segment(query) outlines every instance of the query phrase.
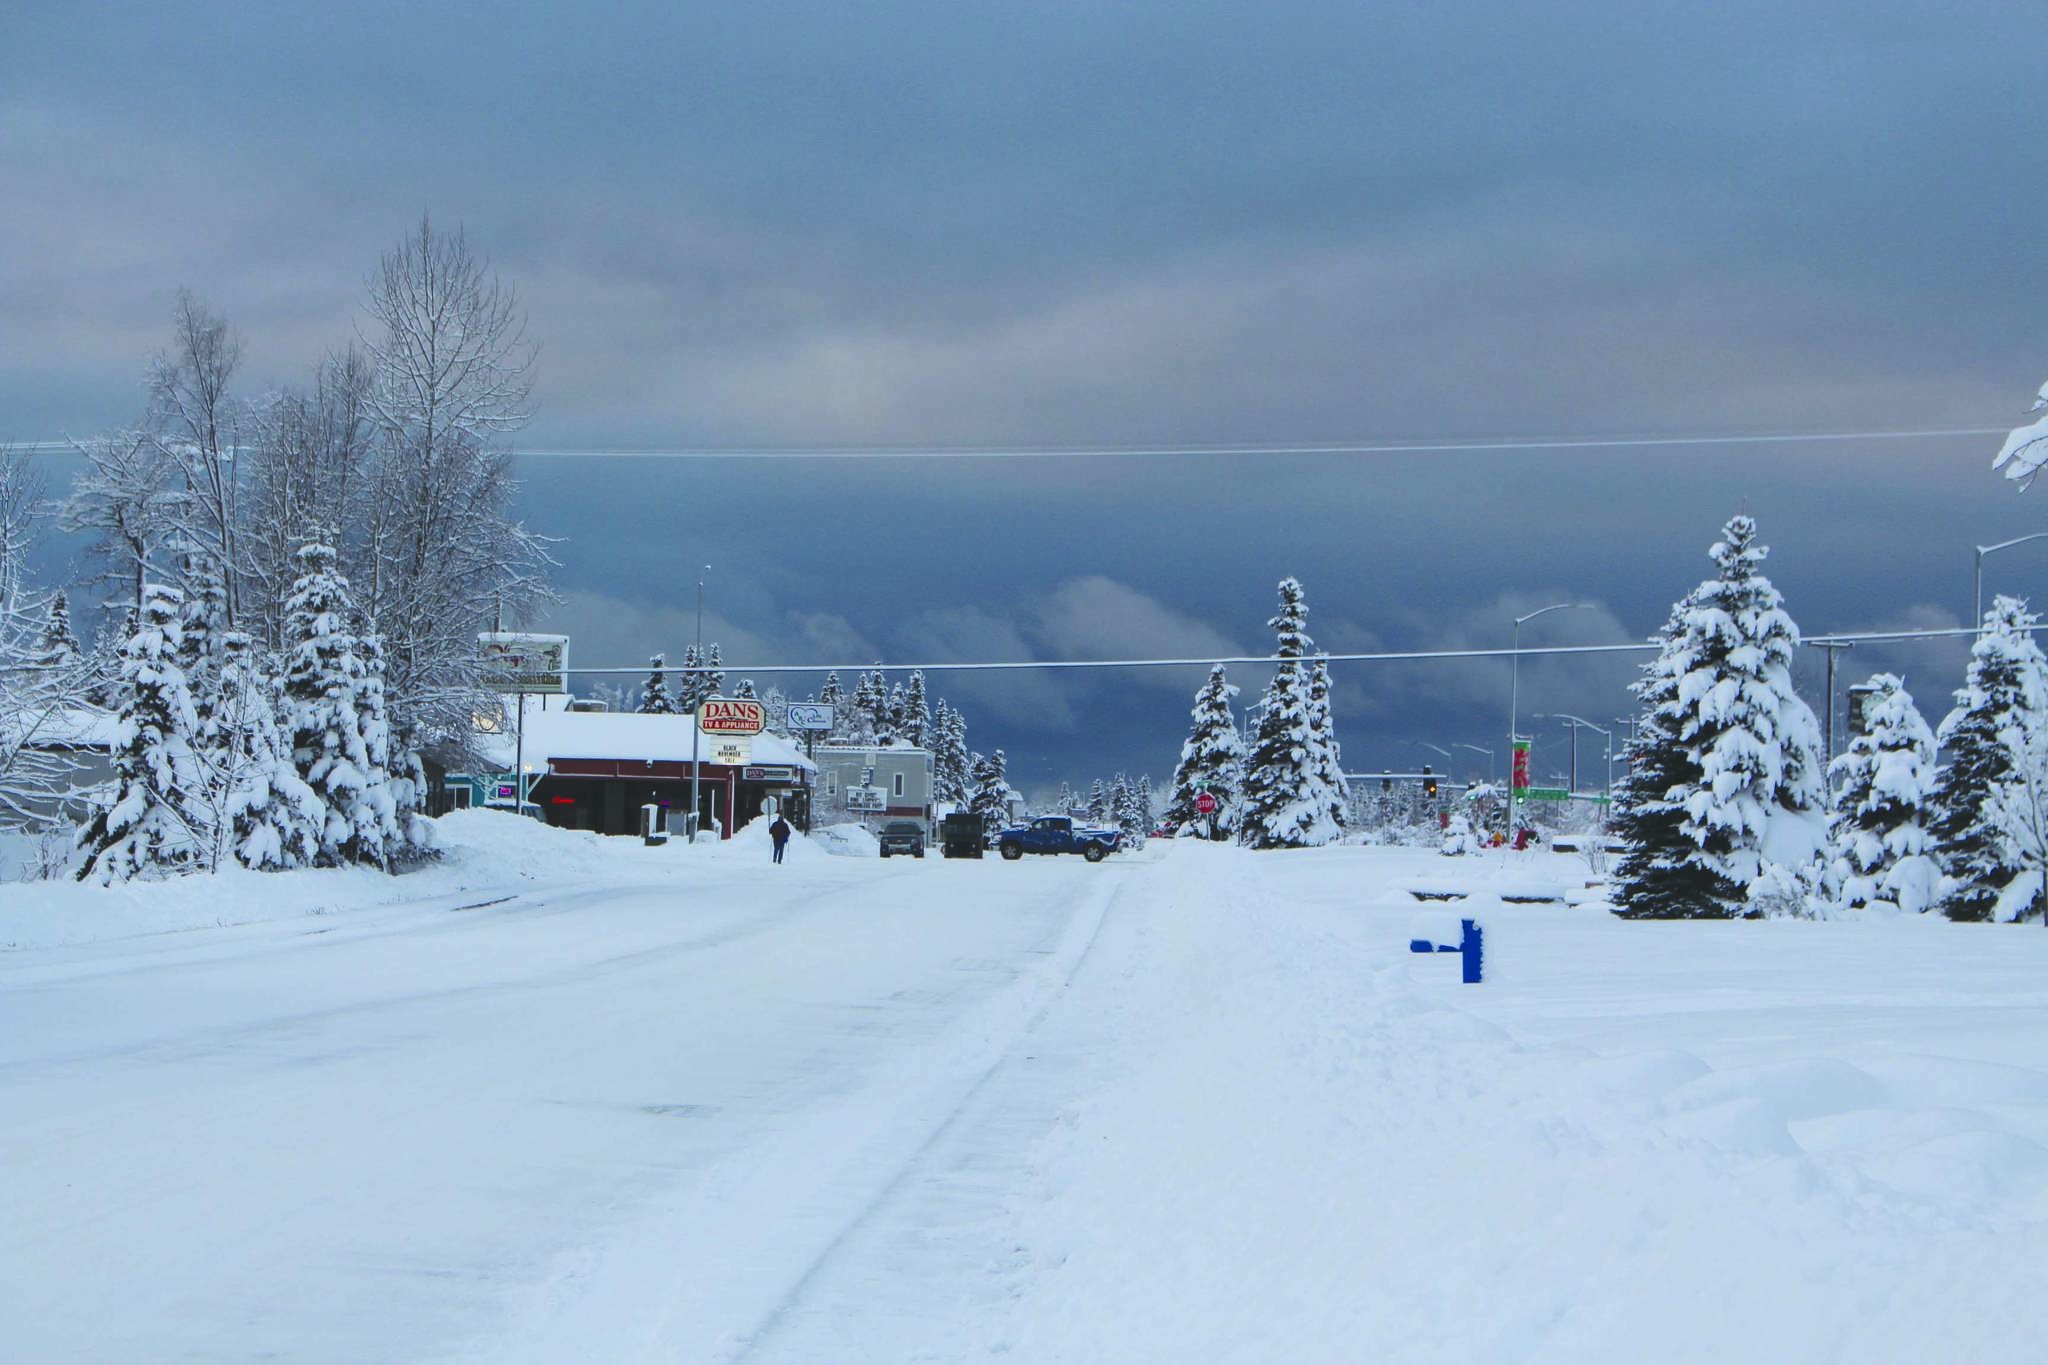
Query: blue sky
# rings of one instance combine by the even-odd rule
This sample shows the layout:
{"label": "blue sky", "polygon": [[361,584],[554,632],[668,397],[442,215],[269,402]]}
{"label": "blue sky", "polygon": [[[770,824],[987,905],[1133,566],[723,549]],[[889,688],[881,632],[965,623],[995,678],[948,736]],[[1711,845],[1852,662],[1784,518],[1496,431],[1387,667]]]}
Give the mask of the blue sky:
{"label": "blue sky", "polygon": [[[347,341],[375,258],[422,209],[463,226],[523,295],[544,350],[532,447],[1194,443],[2000,426],[2014,420],[2048,368],[2040,317],[2043,93],[2035,67],[2048,27],[2039,5],[1201,4],[505,7],[10,6],[1,11],[0,441],[87,433],[128,419],[180,285],[228,315],[248,346],[248,392],[300,380],[321,350]],[[561,587],[579,661],[625,662],[684,639],[701,562],[727,656],[894,658],[1256,650],[1280,574],[1305,578],[1316,637],[1332,649],[1505,643],[1509,617],[1555,599],[1600,603],[1531,627],[1559,642],[1641,637],[1700,575],[1719,522],[1746,504],[1776,550],[1770,566],[1807,629],[1954,623],[1967,611],[1970,545],[2040,528],[2039,506],[1988,473],[1995,440],[1944,438],[1896,443],[1494,454],[831,464],[526,461],[528,519],[565,538]],[[1197,676],[980,680],[959,685],[980,745],[1004,743],[1031,781],[1170,767]],[[1347,758],[1371,770],[1419,760],[1408,739],[1489,744],[1506,727],[1504,666],[1340,671]],[[1527,710],[1619,715],[1625,666],[1545,663],[1524,670]],[[1954,657],[1926,647],[1844,667],[1901,666],[1929,709],[1954,680]],[[2047,565],[2031,547],[1994,561],[1993,586],[2032,592]]]}

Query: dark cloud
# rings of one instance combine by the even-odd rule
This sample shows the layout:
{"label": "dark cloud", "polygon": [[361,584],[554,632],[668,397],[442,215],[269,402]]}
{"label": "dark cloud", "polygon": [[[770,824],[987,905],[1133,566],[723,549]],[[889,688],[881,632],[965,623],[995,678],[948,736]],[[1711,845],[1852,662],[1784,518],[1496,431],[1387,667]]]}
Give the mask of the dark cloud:
{"label": "dark cloud", "polygon": [[[0,440],[94,431],[129,418],[179,285],[226,311],[248,342],[247,391],[292,381],[351,332],[364,274],[419,210],[465,226],[524,295],[544,347],[540,412],[528,445],[1244,442],[1994,424],[2040,382],[2035,186],[2048,10],[2012,4],[1274,4],[883,4],[454,8],[442,5],[14,7],[0,23],[11,74],[0,100]],[[743,466],[528,461],[525,515],[565,543],[563,611],[584,661],[686,643],[699,564],[728,656],[1205,653],[1257,648],[1282,573],[1308,580],[1318,638],[1333,648],[1505,644],[1508,618],[1552,593],[1604,607],[1538,625],[1574,639],[1640,638],[1700,575],[1718,524],[1745,501],[1778,551],[1769,566],[1808,629],[1956,619],[1967,612],[1969,545],[2037,529],[2034,509],[1988,475],[1988,442],[1921,442],[1496,455]],[[958,679],[1032,781],[1109,763],[1166,768],[1197,674]],[[1500,665],[1340,669],[1348,755],[1378,769],[1398,741],[1495,744],[1506,727]],[[1625,664],[1531,662],[1523,681],[1543,710],[1617,715]],[[1908,646],[1840,660],[1902,668],[1930,709],[1960,662],[1954,648]],[[1993,563],[1992,590],[2029,590],[2041,567],[2024,549]]]}

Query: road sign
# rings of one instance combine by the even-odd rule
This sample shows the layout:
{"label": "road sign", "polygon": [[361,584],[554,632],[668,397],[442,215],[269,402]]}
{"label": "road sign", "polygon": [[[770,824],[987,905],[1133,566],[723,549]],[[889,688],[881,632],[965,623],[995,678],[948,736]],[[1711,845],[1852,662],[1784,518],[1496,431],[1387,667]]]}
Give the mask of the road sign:
{"label": "road sign", "polygon": [[698,721],[702,734],[709,735],[753,736],[765,729],[766,708],[759,700],[712,697],[702,702]]}
{"label": "road sign", "polygon": [[484,686],[501,693],[565,694],[568,636],[505,632],[486,632],[478,635],[479,657]]}
{"label": "road sign", "polygon": [[1206,791],[1197,794],[1196,803],[1197,812],[1205,815],[1214,813],[1217,808],[1217,802],[1215,797]]}
{"label": "road sign", "polygon": [[1523,788],[1521,799],[1528,801],[1549,801],[1560,802],[1570,800],[1572,795],[1568,789],[1560,787],[1531,787]]}
{"label": "road sign", "polygon": [[835,709],[831,704],[811,703],[789,703],[787,707],[787,723],[790,729],[801,732],[830,732],[835,726]]}

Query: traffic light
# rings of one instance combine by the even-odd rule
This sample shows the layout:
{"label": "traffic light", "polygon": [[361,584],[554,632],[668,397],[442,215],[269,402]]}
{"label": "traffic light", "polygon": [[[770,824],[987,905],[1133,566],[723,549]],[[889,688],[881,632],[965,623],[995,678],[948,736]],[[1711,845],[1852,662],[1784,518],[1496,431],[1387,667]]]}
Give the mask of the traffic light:
{"label": "traffic light", "polygon": [[1434,801],[1438,794],[1438,780],[1432,773],[1428,765],[1423,766],[1423,785],[1426,796]]}
{"label": "traffic light", "polygon": [[1391,792],[1392,781],[1390,776],[1383,776],[1381,789],[1383,793]]}

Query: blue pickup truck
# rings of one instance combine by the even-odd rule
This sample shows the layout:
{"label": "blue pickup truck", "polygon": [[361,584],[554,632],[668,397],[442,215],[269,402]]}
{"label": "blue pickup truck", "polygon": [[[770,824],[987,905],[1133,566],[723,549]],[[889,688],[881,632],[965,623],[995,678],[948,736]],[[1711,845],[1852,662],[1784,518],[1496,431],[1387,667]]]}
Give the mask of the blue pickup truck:
{"label": "blue pickup truck", "polygon": [[1122,835],[1118,830],[1088,826],[1076,826],[1071,818],[1062,816],[1039,817],[1026,825],[1003,830],[997,837],[997,847],[1004,860],[1017,860],[1027,853],[1047,855],[1079,852],[1090,863],[1098,862],[1119,848]]}

